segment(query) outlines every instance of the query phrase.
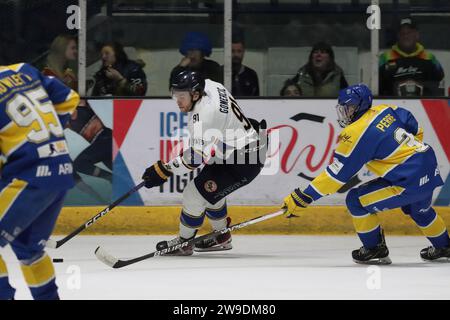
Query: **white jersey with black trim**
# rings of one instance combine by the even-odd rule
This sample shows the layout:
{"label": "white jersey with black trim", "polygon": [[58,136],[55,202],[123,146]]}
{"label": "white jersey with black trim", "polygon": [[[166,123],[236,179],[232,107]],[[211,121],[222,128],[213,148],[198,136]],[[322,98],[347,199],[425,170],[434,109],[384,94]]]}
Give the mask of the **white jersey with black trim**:
{"label": "white jersey with black trim", "polygon": [[225,159],[233,152],[243,148],[250,143],[258,141],[259,137],[256,131],[243,113],[235,100],[225,87],[220,83],[207,79],[205,83],[204,95],[197,101],[192,109],[188,114],[189,147],[184,150],[183,154],[168,162],[167,166],[174,174],[179,175],[186,173],[198,167],[204,160],[209,159],[213,151],[215,157]]}

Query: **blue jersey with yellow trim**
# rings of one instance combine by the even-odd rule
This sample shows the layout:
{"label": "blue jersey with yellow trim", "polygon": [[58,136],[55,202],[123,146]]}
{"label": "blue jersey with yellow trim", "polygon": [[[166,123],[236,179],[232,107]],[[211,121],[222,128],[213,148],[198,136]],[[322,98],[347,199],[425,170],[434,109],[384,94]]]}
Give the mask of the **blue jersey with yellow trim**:
{"label": "blue jersey with yellow trim", "polygon": [[339,137],[339,142],[334,154],[333,163],[328,166],[325,171],[313,180],[304,192],[316,200],[323,196],[336,192],[365,165],[371,172],[404,190],[411,192],[432,191],[443,183],[438,170],[436,157],[432,148],[423,142],[423,132],[414,116],[406,109],[393,105],[372,106],[360,119],[343,129]]}
{"label": "blue jersey with yellow trim", "polygon": [[66,189],[73,187],[72,164],[64,134],[64,126],[80,101],[77,93],[66,86],[56,78],[42,75],[39,71],[26,63],[12,65],[0,67],[0,145],[2,165],[2,179],[10,180],[17,178],[25,181],[29,184],[39,187]]}

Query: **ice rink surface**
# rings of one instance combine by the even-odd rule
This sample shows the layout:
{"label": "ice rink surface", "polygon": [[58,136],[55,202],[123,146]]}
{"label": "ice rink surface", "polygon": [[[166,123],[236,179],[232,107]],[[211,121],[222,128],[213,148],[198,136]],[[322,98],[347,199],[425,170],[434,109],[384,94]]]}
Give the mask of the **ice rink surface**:
{"label": "ice rink surface", "polygon": [[[211,300],[314,299],[450,299],[450,263],[425,263],[419,257],[419,250],[429,245],[424,237],[400,237],[385,235],[393,265],[374,267],[354,264],[351,258],[351,250],[359,248],[360,244],[356,236],[262,236],[233,236],[233,250],[213,253],[196,253],[189,257],[157,257],[120,269],[112,269],[96,259],[94,249],[100,245],[118,258],[130,258],[151,252],[158,241],[171,238],[166,236],[79,236],[58,249],[47,249],[51,258],[63,258],[64,262],[55,264],[61,299],[112,299],[191,300],[204,299]],[[9,269],[11,281],[17,290],[16,299],[31,299],[30,295],[21,274],[19,264],[9,248],[2,252]]]}

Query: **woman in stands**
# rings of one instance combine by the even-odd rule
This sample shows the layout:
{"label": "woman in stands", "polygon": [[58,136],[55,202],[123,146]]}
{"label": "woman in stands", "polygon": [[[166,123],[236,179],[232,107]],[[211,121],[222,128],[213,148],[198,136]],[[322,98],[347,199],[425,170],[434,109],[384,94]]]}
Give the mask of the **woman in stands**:
{"label": "woman in stands", "polygon": [[301,67],[295,76],[291,80],[299,85],[304,96],[327,97],[337,97],[340,89],[346,88],[348,84],[344,76],[344,72],[335,62],[334,57],[334,53],[331,46],[324,42],[320,42],[314,45],[310,53],[308,63]]}
{"label": "woman in stands", "polygon": [[94,76],[96,82],[92,94],[94,96],[103,96],[107,95],[120,96],[145,96],[147,89],[147,83],[146,76],[143,70],[144,65],[141,61],[139,63],[128,58],[124,50],[122,45],[116,42],[111,42],[103,45],[101,51],[102,67]]}
{"label": "woman in stands", "polygon": [[73,90],[77,90],[77,82],[76,71],[68,67],[71,65],[76,66],[77,60],[77,43],[75,37],[68,35],[58,35],[53,41],[50,47],[45,66],[42,71],[43,74],[49,76],[53,76],[61,80],[65,84]]}

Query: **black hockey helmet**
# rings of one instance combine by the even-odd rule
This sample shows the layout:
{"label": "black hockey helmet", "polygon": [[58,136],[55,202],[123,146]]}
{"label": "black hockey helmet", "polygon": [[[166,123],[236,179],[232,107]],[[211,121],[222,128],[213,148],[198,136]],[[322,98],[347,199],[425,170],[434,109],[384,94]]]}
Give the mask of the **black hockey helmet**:
{"label": "black hockey helmet", "polygon": [[182,91],[198,92],[201,94],[203,93],[205,86],[205,80],[203,76],[199,72],[190,70],[184,70],[173,76],[171,80],[170,88],[171,90]]}

